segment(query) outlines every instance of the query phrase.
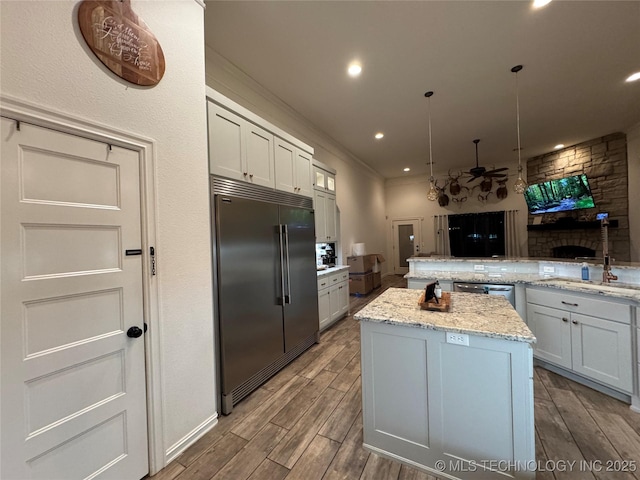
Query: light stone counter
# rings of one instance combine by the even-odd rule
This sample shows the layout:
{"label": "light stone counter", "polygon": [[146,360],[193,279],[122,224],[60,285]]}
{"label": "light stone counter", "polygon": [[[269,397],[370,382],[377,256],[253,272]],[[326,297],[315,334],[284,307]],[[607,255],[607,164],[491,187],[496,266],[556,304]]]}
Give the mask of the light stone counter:
{"label": "light stone counter", "polygon": [[408,289],[390,288],[354,315],[355,320],[409,326],[427,329],[468,334],[531,343],[535,342],[535,337],[514,309],[504,297],[455,292],[451,293],[452,303],[450,312],[438,312],[421,310],[417,302],[422,291]]}
{"label": "light stone counter", "polygon": [[317,276],[318,278],[323,276],[328,275],[349,269],[349,266],[334,266],[336,267],[332,267],[321,270],[317,270]]}

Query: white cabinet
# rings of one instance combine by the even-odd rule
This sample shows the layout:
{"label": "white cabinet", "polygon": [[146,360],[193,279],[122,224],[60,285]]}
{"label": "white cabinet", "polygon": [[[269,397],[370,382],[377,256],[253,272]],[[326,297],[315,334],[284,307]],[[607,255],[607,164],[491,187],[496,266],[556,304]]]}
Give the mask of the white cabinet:
{"label": "white cabinet", "polygon": [[331,193],[335,194],[336,190],[335,181],[335,174],[319,167],[314,165],[313,170],[313,179],[314,177],[313,187],[314,189]]}
{"label": "white cabinet", "polygon": [[275,138],[275,167],[276,189],[306,196],[312,196],[311,177],[312,160],[311,155],[298,148],[282,139]]}
{"label": "white cabinet", "polygon": [[527,316],[528,324],[537,339],[534,349],[534,356],[570,370],[576,373],[624,392],[633,393],[632,366],[631,307],[627,304],[544,290],[528,288],[527,293]]}
{"label": "white cabinet", "polygon": [[275,187],[274,162],[274,136],[267,131],[212,102],[208,102],[209,161],[210,165],[210,173],[271,188]]}
{"label": "white cabinet", "polygon": [[314,195],[315,225],[316,231],[316,242],[330,242],[337,241],[336,210],[336,196],[331,194],[315,190]]}
{"label": "white cabinet", "polygon": [[318,293],[319,315],[320,322],[319,329],[322,331],[348,313],[349,303],[348,269],[344,269],[340,271],[323,275],[318,277]]}

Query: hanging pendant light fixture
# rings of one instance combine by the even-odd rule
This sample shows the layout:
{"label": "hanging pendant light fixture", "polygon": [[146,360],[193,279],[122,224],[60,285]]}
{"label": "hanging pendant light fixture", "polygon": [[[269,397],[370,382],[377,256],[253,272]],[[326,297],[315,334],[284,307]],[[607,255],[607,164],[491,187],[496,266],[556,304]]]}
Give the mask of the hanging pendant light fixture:
{"label": "hanging pendant light fixture", "polygon": [[521,161],[521,153],[520,130],[520,119],[519,104],[518,81],[517,77],[518,72],[522,70],[522,65],[517,65],[510,70],[515,74],[516,82],[516,109],[517,131],[517,139],[518,161],[518,177],[514,185],[514,189],[515,193],[523,195],[528,186],[526,182],[522,177],[523,177],[522,173],[523,169]]}
{"label": "hanging pendant light fixture", "polygon": [[431,201],[435,201],[438,197],[438,193],[436,189],[434,184],[433,169],[432,150],[431,127],[431,113],[430,98],[435,92],[431,91],[424,93],[428,100],[428,123],[429,145],[429,154],[430,176],[429,180],[430,184],[429,190],[427,194],[427,199]]}

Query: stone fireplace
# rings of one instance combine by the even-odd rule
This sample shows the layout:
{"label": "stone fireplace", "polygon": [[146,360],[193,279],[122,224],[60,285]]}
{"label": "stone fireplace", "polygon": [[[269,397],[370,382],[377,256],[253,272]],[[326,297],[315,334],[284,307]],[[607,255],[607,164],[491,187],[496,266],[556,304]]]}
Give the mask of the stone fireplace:
{"label": "stone fireplace", "polygon": [[630,261],[630,243],[628,219],[628,175],[626,135],[622,133],[615,133],[568,148],[529,159],[527,163],[527,182],[531,184],[586,173],[594,198],[595,208],[570,212],[563,212],[543,215],[541,224],[532,225],[534,216],[528,215],[528,250],[531,257],[563,258],[590,257],[594,256],[602,258],[603,252],[602,238],[600,224],[595,218],[595,213],[608,212],[611,224],[608,230],[609,252],[613,259],[619,261]]}

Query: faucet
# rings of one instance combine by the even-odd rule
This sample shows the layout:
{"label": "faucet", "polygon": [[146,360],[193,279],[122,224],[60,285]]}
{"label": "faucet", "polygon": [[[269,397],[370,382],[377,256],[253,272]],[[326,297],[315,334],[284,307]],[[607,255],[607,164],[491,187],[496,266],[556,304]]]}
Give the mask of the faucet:
{"label": "faucet", "polygon": [[612,273],[611,272],[611,268],[609,255],[605,255],[604,259],[603,272],[603,283],[610,283],[611,280],[618,280],[618,276],[617,276]]}
{"label": "faucet", "polygon": [[608,214],[603,214],[603,217],[601,219],[601,232],[603,244],[603,283],[610,283],[611,280],[616,280],[619,278],[617,276],[611,273],[611,263],[608,248],[608,224],[609,226]]}

